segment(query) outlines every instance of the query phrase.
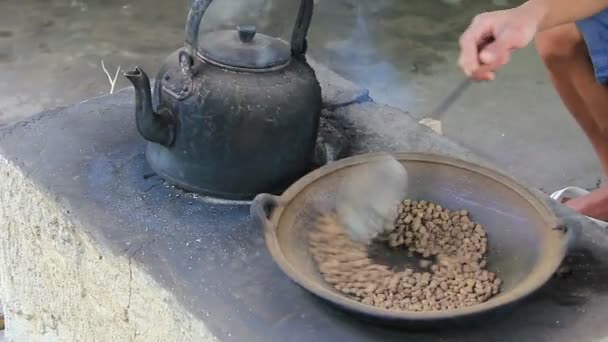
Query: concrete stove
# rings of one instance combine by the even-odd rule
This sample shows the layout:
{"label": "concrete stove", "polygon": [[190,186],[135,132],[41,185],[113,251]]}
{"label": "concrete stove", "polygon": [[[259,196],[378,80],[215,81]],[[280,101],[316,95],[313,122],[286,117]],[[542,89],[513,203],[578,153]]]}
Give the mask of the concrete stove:
{"label": "concrete stove", "polygon": [[[0,254],[0,295],[6,311],[7,339],[11,341],[323,341],[393,341],[416,340],[441,341],[599,341],[608,334],[604,319],[608,302],[608,235],[596,225],[554,203],[555,210],[574,227],[582,228],[578,246],[565,263],[570,268],[506,317],[464,330],[417,332],[386,328],[333,309],[290,282],[277,268],[266,251],[262,235],[250,222],[247,203],[215,201],[168,187],[150,171],[144,159],[144,141],[137,135],[133,118],[133,94],[130,89],[68,107],[49,111],[0,131]],[[340,132],[351,143],[340,152],[345,155],[374,151],[425,151],[480,161],[465,149],[417,124],[408,114],[370,101],[366,92],[315,63],[323,90],[325,106],[324,127]],[[335,153],[331,143],[326,153]],[[334,139],[326,130],[325,140]]]}

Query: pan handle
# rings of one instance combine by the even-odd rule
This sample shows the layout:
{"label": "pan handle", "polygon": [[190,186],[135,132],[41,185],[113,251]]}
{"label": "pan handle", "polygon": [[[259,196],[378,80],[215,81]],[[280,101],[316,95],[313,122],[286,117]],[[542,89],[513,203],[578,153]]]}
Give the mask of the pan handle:
{"label": "pan handle", "polygon": [[562,204],[558,197],[552,195],[547,198],[546,194],[540,192],[540,197],[542,195],[550,209],[553,223],[552,223],[554,231],[559,231],[561,240],[561,250],[564,256],[565,255],[574,248],[581,230],[581,226],[578,218],[576,217],[581,215]]}
{"label": "pan handle", "polygon": [[571,250],[576,240],[576,227],[563,218],[559,218],[556,226],[552,229],[561,231],[563,235],[562,238],[562,249],[564,254],[567,254],[569,250]]}
{"label": "pan handle", "polygon": [[260,223],[266,232],[267,231],[274,229],[273,225],[270,219],[274,210],[279,204],[279,198],[280,197],[264,193],[263,193],[257,195],[253,200],[250,207],[250,214],[253,219],[258,221],[259,225]]}

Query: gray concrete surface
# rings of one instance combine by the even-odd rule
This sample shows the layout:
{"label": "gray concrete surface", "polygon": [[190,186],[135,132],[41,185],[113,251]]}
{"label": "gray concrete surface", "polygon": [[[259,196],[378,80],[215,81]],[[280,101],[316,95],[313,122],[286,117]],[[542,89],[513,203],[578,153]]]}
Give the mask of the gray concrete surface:
{"label": "gray concrete surface", "polygon": [[[101,68],[102,58],[112,74],[119,65],[123,70],[137,63],[152,73],[172,50],[181,45],[188,0],[165,2],[157,0],[25,0],[0,0],[0,126],[20,120],[42,110],[74,103],[109,92],[110,85]],[[456,39],[473,15],[483,10],[514,5],[518,2],[479,0],[382,0],[373,2],[318,0],[310,37],[311,55],[346,77],[366,86],[376,100],[409,112],[416,118],[422,118],[462,77],[455,64]],[[565,110],[551,87],[533,48],[519,52],[495,83],[475,85],[453,108],[445,122],[446,135],[490,158],[496,164],[530,186],[550,191],[568,184],[593,188],[601,177],[599,166],[585,138]],[[118,280],[110,289],[119,292],[129,287],[126,279],[132,279],[131,314],[143,324],[128,332],[138,338],[153,338],[157,332],[169,339],[207,335],[206,326],[190,326],[184,330],[158,329],[157,320],[177,325],[189,319],[187,310],[172,311],[176,296],[169,291],[145,291],[158,281],[124,265],[133,249],[126,245],[122,254],[105,254],[87,232],[83,235],[66,225],[67,235],[42,236],[38,241],[53,242],[66,236],[84,241],[71,261],[80,262],[102,254],[118,267],[100,268]],[[261,29],[287,37],[297,1],[249,0],[217,0],[205,20],[204,29],[255,19]],[[13,323],[53,336],[51,331],[88,330],[100,334],[109,333],[101,326],[124,319],[125,297],[119,295],[99,308],[108,320],[87,326],[76,326],[57,319],[57,314],[76,307],[74,314],[84,314],[98,303],[98,298],[70,302],[73,298],[61,297],[69,304],[38,313],[38,307],[27,307]],[[29,269],[12,279],[5,271],[0,281],[33,281],[21,277],[33,270],[39,275],[50,273],[48,282],[63,281],[52,272],[82,273],[81,284],[70,283],[70,289],[112,297],[116,292],[108,292],[107,284],[92,284],[88,281],[98,276],[97,271],[78,269],[69,264],[56,268],[29,263],[22,264]],[[384,141],[386,147],[406,150],[428,142],[428,134],[410,130],[411,118],[399,119],[400,112],[384,107],[388,116],[403,132],[393,129]],[[38,246],[13,245],[2,251],[5,259],[11,257],[58,260],[56,250],[37,255]],[[32,196],[18,197],[22,207],[10,207],[12,219],[29,224],[36,220],[30,215],[12,217],[13,213],[32,204]],[[56,201],[45,192],[36,204],[49,202],[53,211],[61,211]],[[48,294],[34,288],[27,294],[45,305]],[[391,143],[389,139],[399,140],[402,134],[415,144]],[[40,189],[27,182],[22,189],[36,193]],[[127,81],[119,76],[115,89],[127,86]],[[154,307],[152,311],[137,309],[137,303]],[[26,136],[12,144],[32,143]],[[367,105],[360,105],[359,115],[366,115]],[[458,154],[467,150],[452,144]],[[36,234],[35,229],[18,234]],[[46,142],[37,141],[34,149]],[[32,320],[31,311],[40,317]],[[15,335],[19,341],[27,338]]]}
{"label": "gray concrete surface", "polygon": [[[486,325],[458,332],[442,329],[425,334],[370,325],[314,299],[287,278],[273,262],[264,245],[262,230],[250,220],[248,203],[211,200],[167,186],[156,176],[151,175],[144,158],[144,140],[138,136],[133,118],[134,92],[129,88],[108,96],[98,97],[68,108],[49,111],[0,131],[0,221],[4,238],[0,240],[0,294],[6,311],[7,341],[216,341],[402,341],[407,340],[452,341],[595,341],[608,335],[603,317],[608,300],[606,267],[608,238],[603,230],[557,203],[551,203],[556,212],[581,238],[565,265],[571,268],[571,276],[553,279],[541,292],[518,307],[518,312]],[[371,101],[343,106],[344,97],[325,96],[326,102],[325,120],[348,138],[348,153],[361,153],[380,150],[432,152],[472,160],[479,160],[472,152],[420,125],[409,114]],[[348,83],[331,81],[332,73],[321,72],[325,94],[362,94],[354,88],[332,91],[331,85]]]}
{"label": "gray concrete surface", "polygon": [[[201,227],[207,227],[208,233],[250,228],[247,204],[208,206],[204,199],[190,195],[177,200],[180,191],[162,185],[158,177],[145,177],[149,172],[143,158],[143,141],[135,131],[133,88],[127,88],[114,94],[91,99],[65,109],[52,110],[0,130],[0,227],[7,238],[0,241],[0,297],[6,310],[7,337],[9,341],[78,341],[89,340],[112,341],[215,341],[217,334],[230,338],[233,333],[230,326],[222,326],[241,308],[218,308],[218,296],[204,279],[213,282],[233,274],[212,263],[218,255],[238,252],[223,246],[222,252],[205,246],[221,246],[226,242],[226,236],[201,237]],[[366,90],[332,72],[322,65],[313,62],[323,93],[324,109],[340,109],[361,101],[370,101]],[[207,270],[193,271],[194,264],[185,267],[185,259],[194,262],[209,261]],[[253,257],[242,256],[244,262],[255,262],[262,249],[257,242],[252,248]],[[184,213],[174,217],[167,204]],[[209,254],[199,255],[200,248],[189,248],[194,242]],[[182,216],[193,218],[189,224],[179,223]],[[411,118],[408,130],[417,130]],[[255,241],[261,241],[259,234],[252,230]],[[162,208],[151,208],[159,200]],[[207,327],[207,321],[212,321],[213,331]],[[228,289],[223,295],[237,295]]]}
{"label": "gray concrete surface", "polygon": [[[0,126],[48,108],[73,103],[109,92],[110,84],[99,63],[104,60],[110,73],[137,64],[152,72],[157,69],[165,56],[182,43],[184,22],[189,0],[170,1],[148,0],[49,0],[3,0],[0,4]],[[522,0],[382,0],[370,2],[356,0],[318,0],[309,40],[313,56],[342,75],[368,88],[376,100],[410,112],[417,118],[422,117],[463,77],[456,67],[457,39],[475,13],[518,4]],[[527,184],[549,191],[568,185],[595,187],[601,176],[599,165],[587,141],[558,99],[534,50],[532,46],[516,55],[513,61],[492,84],[481,84],[471,88],[445,118],[445,135],[484,153]],[[298,0],[216,0],[204,20],[203,29],[207,30],[240,22],[255,22],[261,30],[287,38]],[[124,78],[118,77],[116,89],[129,85]]]}

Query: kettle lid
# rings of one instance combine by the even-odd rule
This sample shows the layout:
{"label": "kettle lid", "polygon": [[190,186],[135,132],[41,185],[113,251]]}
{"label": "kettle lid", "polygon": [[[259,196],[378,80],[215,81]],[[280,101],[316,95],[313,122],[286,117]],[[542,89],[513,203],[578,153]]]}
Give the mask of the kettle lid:
{"label": "kettle lid", "polygon": [[280,39],[257,33],[255,26],[238,26],[236,30],[223,30],[210,32],[201,37],[197,53],[202,59],[211,63],[230,68],[245,69],[256,69],[254,70],[273,68],[287,64],[291,58],[290,45],[286,42]]}

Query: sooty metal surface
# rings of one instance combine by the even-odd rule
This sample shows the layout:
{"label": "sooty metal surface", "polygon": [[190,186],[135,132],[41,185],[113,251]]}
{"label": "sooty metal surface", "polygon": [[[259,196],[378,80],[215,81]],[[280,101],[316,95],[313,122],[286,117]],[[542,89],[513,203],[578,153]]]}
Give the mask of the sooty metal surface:
{"label": "sooty metal surface", "polygon": [[302,0],[295,23],[290,44],[255,32],[254,28],[241,27],[240,30],[210,32],[199,40],[198,31],[204,14],[213,0],[194,0],[187,19],[184,47],[175,51],[167,58],[157,74],[153,93],[147,74],[138,67],[124,73],[137,91],[134,109],[138,131],[148,142],[146,154],[150,166],[164,179],[187,190],[227,199],[250,199],[260,192],[280,192],[309,171],[314,157],[322,105],[321,87],[315,72],[306,60],[306,38],[313,12],[313,0]]}

